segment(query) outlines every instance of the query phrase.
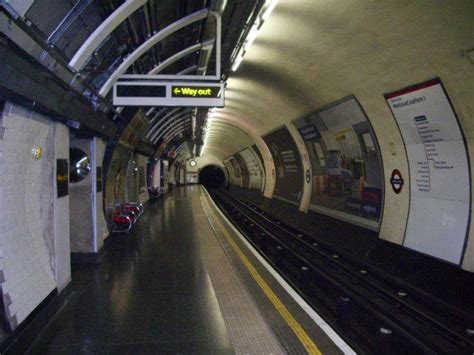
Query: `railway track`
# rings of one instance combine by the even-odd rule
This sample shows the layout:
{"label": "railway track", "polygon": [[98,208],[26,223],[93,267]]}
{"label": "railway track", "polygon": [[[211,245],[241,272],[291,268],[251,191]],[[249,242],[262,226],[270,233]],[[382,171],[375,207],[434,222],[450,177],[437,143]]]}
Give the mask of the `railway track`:
{"label": "railway track", "polygon": [[308,234],[273,217],[249,201],[241,197],[235,197],[221,190],[214,190],[211,195],[224,212],[254,246],[299,292],[359,353],[375,354],[422,354],[450,353],[455,354],[474,354],[474,320],[472,316],[364,262],[344,253]]}

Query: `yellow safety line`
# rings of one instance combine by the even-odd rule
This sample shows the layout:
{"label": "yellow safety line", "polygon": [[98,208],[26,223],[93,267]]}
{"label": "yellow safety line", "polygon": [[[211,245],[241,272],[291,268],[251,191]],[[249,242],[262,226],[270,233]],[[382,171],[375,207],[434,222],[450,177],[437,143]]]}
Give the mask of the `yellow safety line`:
{"label": "yellow safety line", "polygon": [[308,335],[299,323],[295,319],[283,303],[272,290],[255,268],[249,259],[244,254],[238,245],[237,245],[218,219],[214,218],[227,240],[239,257],[257,283],[292,330],[301,342],[308,354],[322,354],[318,347]]}

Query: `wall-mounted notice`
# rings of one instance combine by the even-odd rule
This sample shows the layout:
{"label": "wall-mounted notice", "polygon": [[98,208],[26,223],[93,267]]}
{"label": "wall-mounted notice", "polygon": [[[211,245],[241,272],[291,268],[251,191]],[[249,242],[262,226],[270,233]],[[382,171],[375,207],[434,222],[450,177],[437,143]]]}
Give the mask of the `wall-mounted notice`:
{"label": "wall-mounted notice", "polygon": [[303,174],[301,161],[297,146],[286,127],[283,127],[263,137],[263,139],[269,148],[275,164],[276,174],[275,196],[288,200],[296,202],[299,202],[302,194],[303,180],[304,179]]}
{"label": "wall-mounted notice", "polygon": [[234,174],[237,179],[241,179],[242,178],[241,169],[239,164],[237,160],[234,159],[236,158],[231,157],[229,160],[233,168]]}
{"label": "wall-mounted notice", "polygon": [[380,217],[382,212],[383,190],[383,173],[377,141],[367,117],[355,97],[349,96],[309,114],[305,117],[298,119],[294,123],[306,145],[312,168],[310,179],[312,183],[311,210],[373,230],[378,230]]}
{"label": "wall-mounted notice", "polygon": [[409,216],[404,245],[410,248],[456,264],[460,264],[467,232],[470,210],[470,174],[466,147],[458,121],[440,80],[435,79],[385,96],[387,101],[397,122],[406,146],[410,171],[411,198]]}
{"label": "wall-mounted notice", "polygon": [[248,170],[249,178],[249,187],[256,189],[261,189],[262,185],[262,175],[258,161],[258,159],[251,149],[247,148],[239,153],[245,162]]}
{"label": "wall-mounted notice", "polygon": [[250,187],[249,171],[248,170],[246,163],[240,154],[237,154],[233,155],[234,159],[238,164],[240,168],[242,179],[242,183],[243,187],[248,188]]}

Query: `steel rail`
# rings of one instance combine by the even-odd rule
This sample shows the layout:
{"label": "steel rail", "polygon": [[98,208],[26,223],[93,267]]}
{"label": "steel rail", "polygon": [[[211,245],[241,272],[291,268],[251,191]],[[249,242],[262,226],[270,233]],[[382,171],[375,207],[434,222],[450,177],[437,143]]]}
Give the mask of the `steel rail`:
{"label": "steel rail", "polygon": [[[434,353],[445,350],[432,342],[428,343],[421,335],[419,330],[427,332],[431,330],[442,334],[436,334],[452,344],[459,343],[461,348],[472,347],[472,340],[460,334],[462,327],[448,326],[442,320],[436,319],[432,313],[420,310],[421,304],[414,305],[408,302],[409,297],[401,297],[396,293],[400,288],[400,282],[394,282],[393,277],[376,270],[365,263],[357,262],[343,255],[339,251],[335,254],[332,248],[319,241],[315,243],[315,238],[302,231],[289,226],[275,219],[252,204],[246,203],[240,197],[240,202],[229,195],[224,196],[220,195],[220,199],[227,199],[227,203],[238,212],[238,219],[243,219],[246,225],[251,225],[253,229],[258,228],[277,245],[276,249],[283,248],[286,259],[290,255],[300,263],[332,284],[344,294],[350,296],[351,301],[370,311],[373,315],[423,352]],[[349,276],[349,280],[363,286],[359,291],[349,284],[352,284],[342,276]],[[410,315],[411,320],[415,325],[404,322],[399,314]],[[300,249],[311,251],[310,260],[296,250]],[[326,273],[331,267],[335,270],[334,277]],[[413,291],[411,287],[403,283],[403,289]],[[314,259],[316,255],[323,262],[318,264]],[[361,274],[361,266],[365,269],[367,273]],[[371,275],[383,280],[371,279]],[[367,295],[368,291],[377,296]],[[255,245],[261,250],[265,247]],[[430,304],[434,301],[429,298]],[[306,239],[312,239],[309,243]],[[457,311],[450,308],[449,311]],[[450,328],[458,328],[456,331]],[[398,287],[389,286],[394,284]],[[459,313],[457,319],[459,324]]]}

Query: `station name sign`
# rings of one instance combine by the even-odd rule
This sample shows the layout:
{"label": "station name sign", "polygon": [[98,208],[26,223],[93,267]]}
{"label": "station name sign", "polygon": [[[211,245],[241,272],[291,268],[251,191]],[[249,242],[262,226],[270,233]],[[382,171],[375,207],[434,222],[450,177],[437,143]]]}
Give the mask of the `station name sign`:
{"label": "station name sign", "polygon": [[119,81],[114,84],[113,93],[113,104],[117,106],[159,106],[200,107],[224,107],[224,82],[201,82],[195,81],[191,82],[173,81]]}

